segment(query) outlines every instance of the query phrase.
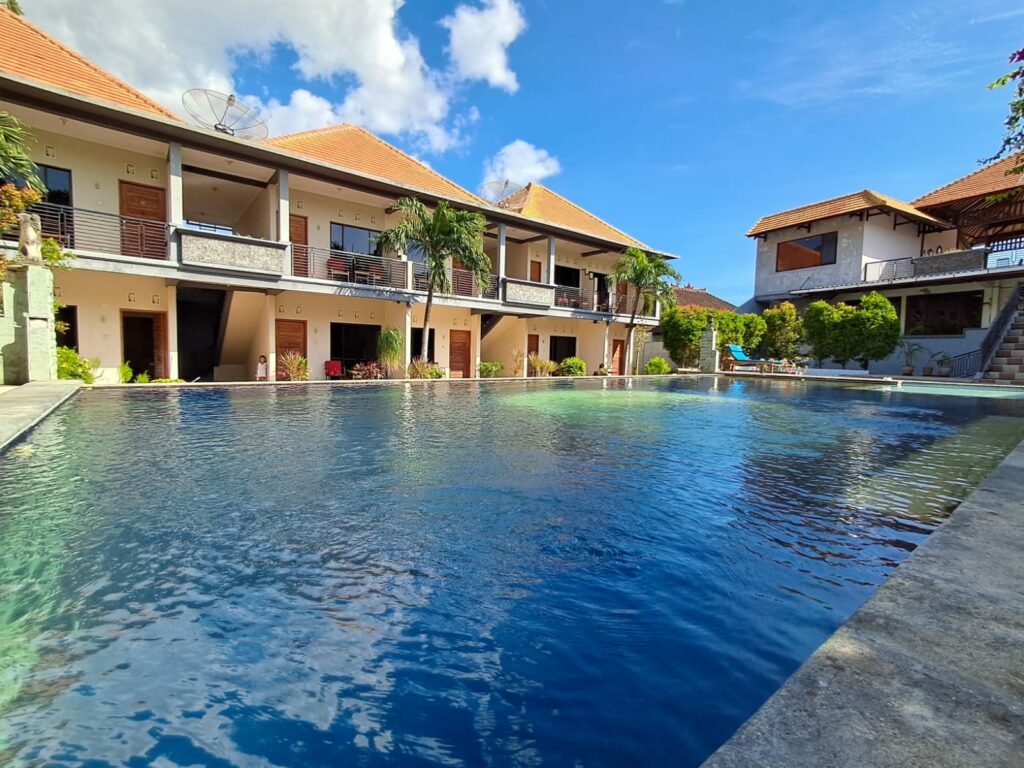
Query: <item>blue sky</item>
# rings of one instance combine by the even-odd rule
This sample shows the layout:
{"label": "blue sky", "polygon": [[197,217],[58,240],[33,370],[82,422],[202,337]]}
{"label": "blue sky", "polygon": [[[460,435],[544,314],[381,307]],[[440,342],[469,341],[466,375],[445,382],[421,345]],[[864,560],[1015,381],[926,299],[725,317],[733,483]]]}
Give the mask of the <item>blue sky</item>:
{"label": "blue sky", "polygon": [[[470,189],[478,188],[487,161],[517,139],[540,152],[540,166],[521,165],[524,176],[560,168],[542,182],[640,239],[677,256],[684,279],[738,303],[751,295],[753,246],[743,233],[759,216],[868,187],[908,200],[972,170],[998,147],[1009,92],[986,90],[985,84],[1007,70],[1006,56],[1023,44],[1024,6],[1010,0],[833,2],[656,0],[626,3],[609,0],[408,0],[319,0],[322,12],[297,21],[294,4],[224,1],[160,19],[161,3],[98,0],[92,4],[23,0],[27,16],[132,83],[170,104],[186,85],[220,85],[261,100],[276,134],[334,119],[356,119]],[[151,44],[142,58],[135,34],[149,23],[153,38],[183,30],[186,46]],[[456,11],[467,11],[463,49],[453,53]],[[386,73],[399,47],[408,56]]]}

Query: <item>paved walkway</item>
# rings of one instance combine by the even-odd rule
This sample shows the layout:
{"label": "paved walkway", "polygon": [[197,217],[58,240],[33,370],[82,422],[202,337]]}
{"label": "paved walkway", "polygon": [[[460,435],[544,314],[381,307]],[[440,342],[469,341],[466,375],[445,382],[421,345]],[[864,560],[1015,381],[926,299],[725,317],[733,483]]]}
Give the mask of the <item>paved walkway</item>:
{"label": "paved walkway", "polygon": [[711,768],[828,766],[832,768],[997,768],[1024,767],[1024,443],[1008,458],[892,576],[703,767]]}
{"label": "paved walkway", "polygon": [[5,389],[0,406],[0,452],[23,432],[36,424],[76,392],[81,387],[81,382],[63,380],[48,382],[34,382],[13,388]]}

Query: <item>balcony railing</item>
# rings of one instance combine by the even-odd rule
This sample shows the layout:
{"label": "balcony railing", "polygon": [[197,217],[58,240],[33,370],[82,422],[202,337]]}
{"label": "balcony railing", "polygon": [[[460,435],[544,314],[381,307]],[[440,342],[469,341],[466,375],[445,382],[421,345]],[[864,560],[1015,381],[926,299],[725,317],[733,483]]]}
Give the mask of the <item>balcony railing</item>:
{"label": "balcony railing", "polygon": [[[485,287],[481,288],[475,275],[468,270],[456,269],[449,269],[449,274],[452,290],[450,295],[494,299],[498,298],[498,281],[495,275],[489,275],[485,281]],[[413,265],[413,289],[419,291],[427,291],[428,283],[426,268],[422,263],[416,262]]]}
{"label": "balcony railing", "polygon": [[881,261],[870,262],[864,265],[864,282],[879,282],[960,272],[994,269],[1019,265],[1021,260],[1016,253],[991,253],[986,249],[978,249],[954,251]]}
{"label": "balcony railing", "polygon": [[56,239],[64,249],[90,251],[160,260],[167,260],[169,229],[168,223],[48,203],[40,203],[32,207],[32,212],[39,215],[43,237]]}
{"label": "balcony railing", "polygon": [[403,289],[407,289],[407,262],[384,257],[292,244],[292,274],[296,276],[332,280],[354,284]]}
{"label": "balcony railing", "polygon": [[556,307],[579,309],[594,311],[594,293],[590,290],[576,287],[555,285],[555,303]]}

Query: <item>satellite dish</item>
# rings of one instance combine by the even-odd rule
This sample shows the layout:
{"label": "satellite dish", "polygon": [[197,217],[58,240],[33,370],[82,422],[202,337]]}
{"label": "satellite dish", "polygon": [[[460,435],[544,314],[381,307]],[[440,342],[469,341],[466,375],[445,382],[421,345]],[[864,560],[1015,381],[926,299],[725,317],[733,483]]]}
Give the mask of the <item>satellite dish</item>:
{"label": "satellite dish", "polygon": [[523,188],[523,186],[507,179],[505,180],[493,180],[485,182],[481,185],[479,192],[480,196],[489,202],[496,204],[500,207],[503,201]]}
{"label": "satellite dish", "polygon": [[267,126],[255,109],[241,101],[233,94],[228,95],[214,90],[193,87],[182,95],[182,103],[185,110],[198,125],[228,135],[255,140],[265,139],[269,134]]}

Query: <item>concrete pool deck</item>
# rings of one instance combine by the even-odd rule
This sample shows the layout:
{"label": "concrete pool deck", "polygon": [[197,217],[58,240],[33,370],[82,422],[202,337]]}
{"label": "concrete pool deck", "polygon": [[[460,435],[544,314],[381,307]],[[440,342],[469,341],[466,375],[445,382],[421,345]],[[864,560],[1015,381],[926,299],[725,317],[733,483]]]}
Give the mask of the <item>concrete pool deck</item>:
{"label": "concrete pool deck", "polygon": [[973,766],[1020,768],[1024,760],[1024,449],[1022,443],[894,573],[702,767],[712,768],[828,766],[832,768],[947,768]]}
{"label": "concrete pool deck", "polygon": [[16,387],[4,389],[2,402],[0,402],[0,452],[26,431],[32,428],[79,390],[83,383],[79,381],[61,380],[45,382],[33,382]]}

